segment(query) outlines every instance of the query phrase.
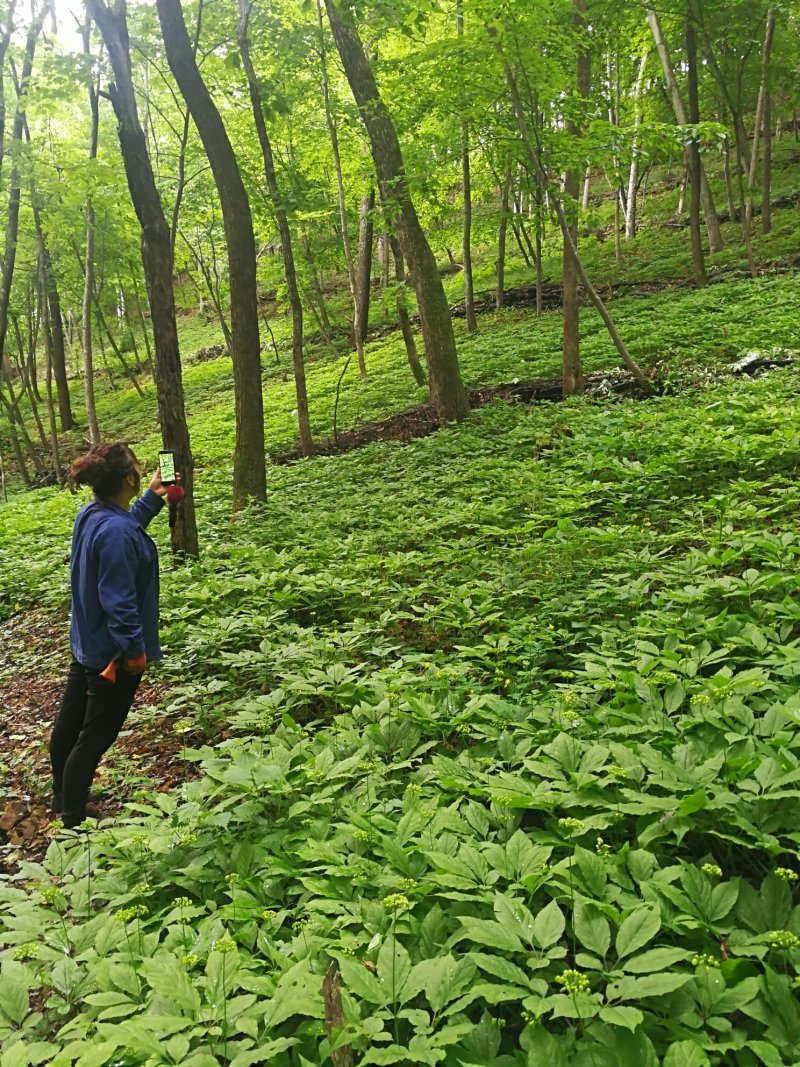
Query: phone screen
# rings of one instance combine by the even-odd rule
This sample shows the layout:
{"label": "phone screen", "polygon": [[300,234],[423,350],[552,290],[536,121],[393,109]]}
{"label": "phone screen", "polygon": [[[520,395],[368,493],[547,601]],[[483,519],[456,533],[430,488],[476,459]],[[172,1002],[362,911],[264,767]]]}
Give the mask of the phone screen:
{"label": "phone screen", "polygon": [[161,472],[161,482],[166,485],[174,483],[176,479],[174,451],[159,451],[159,464]]}

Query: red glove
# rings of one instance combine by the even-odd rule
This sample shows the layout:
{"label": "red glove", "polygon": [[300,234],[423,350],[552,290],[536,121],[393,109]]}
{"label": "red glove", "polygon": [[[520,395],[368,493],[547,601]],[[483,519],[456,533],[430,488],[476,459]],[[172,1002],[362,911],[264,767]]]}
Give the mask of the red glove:
{"label": "red glove", "polygon": [[[146,653],[140,655],[129,659],[125,663],[125,669],[132,674],[141,674],[145,669],[147,662]],[[99,675],[111,684],[116,684],[118,662],[113,659],[104,670]]]}

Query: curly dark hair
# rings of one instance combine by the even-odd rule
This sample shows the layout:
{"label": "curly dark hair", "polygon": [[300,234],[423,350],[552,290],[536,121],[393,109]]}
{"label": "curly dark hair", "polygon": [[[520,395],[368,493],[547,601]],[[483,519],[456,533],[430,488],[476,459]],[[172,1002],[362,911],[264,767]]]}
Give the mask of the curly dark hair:
{"label": "curly dark hair", "polygon": [[89,485],[99,500],[109,500],[118,494],[127,475],[134,475],[137,480],[137,491],[140,478],[139,466],[137,458],[129,446],[122,443],[101,443],[95,445],[83,456],[72,462],[70,476],[75,486]]}

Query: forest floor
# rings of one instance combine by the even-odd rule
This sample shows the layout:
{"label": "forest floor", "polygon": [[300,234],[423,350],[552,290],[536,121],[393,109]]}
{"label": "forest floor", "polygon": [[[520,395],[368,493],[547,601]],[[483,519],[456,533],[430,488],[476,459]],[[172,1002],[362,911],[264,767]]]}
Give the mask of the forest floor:
{"label": "forest floor", "polygon": [[[58,817],[49,810],[51,796],[47,739],[59,706],[68,667],[67,620],[62,616],[31,609],[0,623],[0,708],[4,709],[0,729],[0,778],[3,788],[0,803],[0,846],[11,846],[0,851],[0,870],[13,870],[18,859],[42,857],[53,832],[51,825]],[[187,765],[179,759],[181,750],[198,739],[196,735],[176,734],[173,728],[181,713],[165,711],[164,698],[168,687],[163,678],[153,683],[145,679],[125,729],[99,770],[91,795],[104,818],[115,818],[126,804],[140,795],[172,789],[186,781]]]}

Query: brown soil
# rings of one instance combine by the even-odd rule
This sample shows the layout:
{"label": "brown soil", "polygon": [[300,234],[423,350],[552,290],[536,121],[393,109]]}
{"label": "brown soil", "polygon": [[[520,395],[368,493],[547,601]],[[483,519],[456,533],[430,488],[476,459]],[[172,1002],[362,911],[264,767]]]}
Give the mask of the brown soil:
{"label": "brown soil", "polygon": [[[375,442],[394,440],[406,443],[434,432],[441,427],[432,404],[423,404],[401,411],[383,420],[364,424],[354,429],[341,432],[334,438],[324,439],[316,442],[316,455],[331,455],[344,453]],[[469,390],[470,406],[477,408],[502,400],[514,402],[555,401],[562,399],[562,379],[534,379]],[[641,398],[648,395],[630,375],[614,371],[586,375],[587,391]],[[277,465],[292,463],[301,458],[300,450],[296,448],[272,455],[272,462]],[[652,391],[658,391],[658,382],[654,380]]]}
{"label": "brown soil", "polygon": [[[50,784],[47,744],[51,726],[59,704],[69,659],[65,619],[30,611],[0,623],[0,847],[0,872],[14,870],[19,859],[41,858],[51,837],[50,822],[58,817],[49,810]],[[181,760],[181,749],[198,742],[198,737],[176,735],[172,727],[181,712],[172,713],[144,711],[163,702],[166,686],[162,681],[144,681],[125,729],[100,767],[93,790],[103,818],[116,816],[136,789],[170,790],[195,773],[194,766]],[[121,787],[109,766],[127,758],[133,762],[135,784]]]}

